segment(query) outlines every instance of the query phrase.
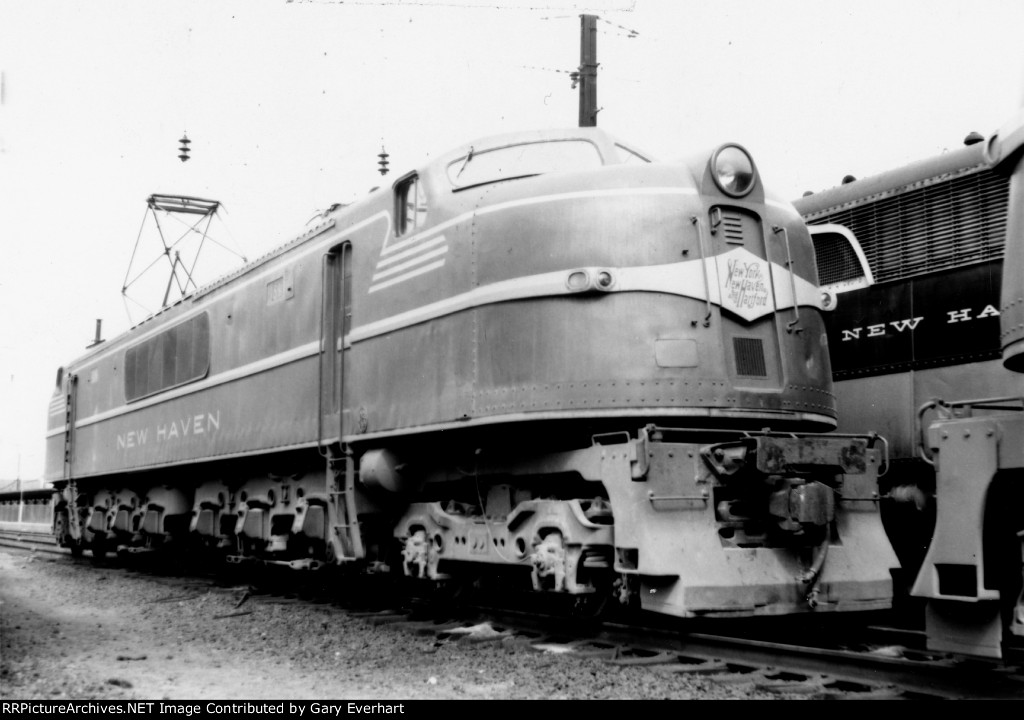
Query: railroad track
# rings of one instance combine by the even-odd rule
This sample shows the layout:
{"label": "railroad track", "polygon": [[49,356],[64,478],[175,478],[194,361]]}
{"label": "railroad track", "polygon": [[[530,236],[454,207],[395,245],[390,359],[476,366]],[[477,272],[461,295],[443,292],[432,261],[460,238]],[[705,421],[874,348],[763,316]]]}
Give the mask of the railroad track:
{"label": "railroad track", "polygon": [[541,643],[562,643],[572,652],[605,653],[607,661],[614,664],[645,665],[655,672],[694,673],[714,677],[718,681],[752,685],[757,689],[775,693],[804,695],[822,699],[1024,699],[1024,666],[958,657],[885,642],[892,639],[892,629],[862,626],[856,646],[851,648],[842,633],[834,637],[818,635],[820,642],[813,646],[793,640],[789,642],[759,638],[748,630],[723,628],[717,633],[686,631],[687,620],[652,625],[603,623],[588,637],[566,638],[564,631],[545,629],[543,620],[536,626],[526,618],[502,620],[510,615],[502,611],[491,611],[487,614],[504,627],[542,633]]}
{"label": "railroad track", "polygon": [[[296,591],[295,583],[287,581],[274,583],[249,585],[247,603],[331,603],[339,612],[378,625],[417,635],[433,635],[437,642],[508,642],[525,644],[537,652],[595,658],[613,665],[641,666],[658,673],[685,673],[787,697],[795,695],[821,699],[1024,699],[1024,665],[982,661],[921,650],[916,634],[874,626],[860,626],[856,641],[810,632],[820,640],[815,646],[799,643],[800,633],[788,630],[794,641],[782,641],[747,629],[720,633],[695,632],[683,621],[661,621],[651,625],[563,617],[461,602],[456,606],[442,602],[418,603],[398,609],[384,605],[352,607],[326,586],[315,583]],[[0,530],[0,546],[24,551],[71,555],[66,549],[58,548],[51,537],[37,533]],[[190,588],[216,586],[218,579],[161,575],[162,583]],[[117,560],[104,560],[105,567]]]}

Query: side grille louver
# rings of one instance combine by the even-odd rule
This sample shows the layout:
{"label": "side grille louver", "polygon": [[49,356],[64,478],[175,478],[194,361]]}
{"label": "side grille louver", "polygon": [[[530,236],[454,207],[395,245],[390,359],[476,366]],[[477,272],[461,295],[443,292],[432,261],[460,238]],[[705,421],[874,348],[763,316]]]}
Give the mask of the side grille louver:
{"label": "side grille louver", "polygon": [[726,210],[722,212],[722,224],[724,236],[727,242],[743,244],[744,240],[743,218],[739,213]]}
{"label": "side grille louver", "polygon": [[736,374],[740,376],[761,377],[768,377],[762,340],[758,338],[734,337],[733,341],[736,366]]}
{"label": "side grille louver", "polygon": [[[824,217],[816,217],[811,223],[834,223],[843,225],[855,234],[865,253],[876,282],[900,279],[972,263],[983,262],[1002,258],[1008,199],[1008,180],[987,169],[983,169],[876,200],[862,201],[855,207],[839,210]],[[826,284],[830,279],[822,277],[821,281]],[[844,262],[837,259],[837,268]]]}

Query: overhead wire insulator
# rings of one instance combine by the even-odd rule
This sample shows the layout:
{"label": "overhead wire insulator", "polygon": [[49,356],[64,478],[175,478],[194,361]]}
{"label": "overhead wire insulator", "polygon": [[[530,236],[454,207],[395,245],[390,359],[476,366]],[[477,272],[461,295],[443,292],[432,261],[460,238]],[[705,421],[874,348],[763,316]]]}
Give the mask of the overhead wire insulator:
{"label": "overhead wire insulator", "polygon": [[379,171],[382,176],[388,173],[389,160],[388,162],[389,155],[382,144],[382,152],[377,155],[380,159],[378,162],[379,167]]}
{"label": "overhead wire insulator", "polygon": [[181,161],[185,162],[190,159],[189,153],[190,151],[189,145],[191,141],[185,133],[179,141],[181,144],[179,148],[180,153],[178,156]]}

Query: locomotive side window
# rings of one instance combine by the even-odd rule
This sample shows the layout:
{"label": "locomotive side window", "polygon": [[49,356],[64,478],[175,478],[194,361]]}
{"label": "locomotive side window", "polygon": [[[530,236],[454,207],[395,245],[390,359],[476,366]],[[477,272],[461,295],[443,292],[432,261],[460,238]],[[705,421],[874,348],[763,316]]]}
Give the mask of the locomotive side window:
{"label": "locomotive side window", "polygon": [[209,368],[209,316],[204,313],[127,349],[125,355],[125,398],[129,402],[205,377]]}
{"label": "locomotive side window", "polygon": [[447,173],[452,185],[456,189],[505,180],[526,177],[553,172],[592,169],[603,165],[601,156],[596,146],[586,140],[559,140],[555,141],[527,143],[478,152],[471,150],[469,154],[449,164]]}
{"label": "locomotive side window", "polygon": [[396,210],[396,235],[404,235],[424,226],[426,220],[427,206],[422,184],[418,176],[414,175],[398,183],[396,198],[397,205]]}
{"label": "locomotive side window", "polygon": [[872,273],[864,252],[856,236],[847,228],[839,225],[829,224],[808,226],[814,244],[816,261],[821,288],[837,293],[843,293],[868,287],[874,284]]}

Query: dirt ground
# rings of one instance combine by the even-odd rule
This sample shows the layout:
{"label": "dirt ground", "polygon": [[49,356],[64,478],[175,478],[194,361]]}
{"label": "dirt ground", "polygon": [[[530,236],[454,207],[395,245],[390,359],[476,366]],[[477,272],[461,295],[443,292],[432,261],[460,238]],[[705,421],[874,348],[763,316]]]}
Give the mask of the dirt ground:
{"label": "dirt ground", "polygon": [[536,699],[778,699],[753,687],[611,665],[596,659],[540,652],[517,639],[481,636],[443,642],[394,627],[378,625],[327,606],[292,602],[245,601],[245,588],[211,589],[194,584],[186,587],[121,569],[0,549],[0,699],[262,700]]}

